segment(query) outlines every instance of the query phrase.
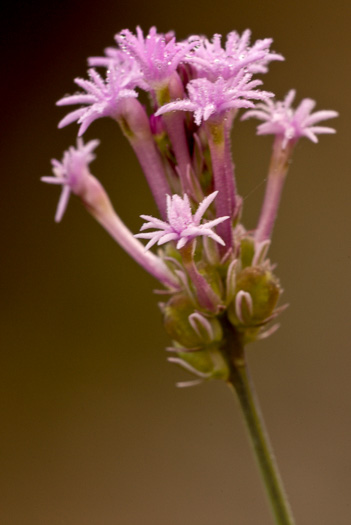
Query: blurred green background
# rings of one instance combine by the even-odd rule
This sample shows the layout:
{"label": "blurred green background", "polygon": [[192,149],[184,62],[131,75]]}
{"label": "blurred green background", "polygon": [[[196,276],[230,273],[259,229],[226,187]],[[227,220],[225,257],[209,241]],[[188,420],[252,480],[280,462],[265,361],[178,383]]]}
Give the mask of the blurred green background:
{"label": "blurred green background", "polygon": [[[274,37],[273,49],[287,57],[284,63],[273,63],[263,85],[281,97],[293,87],[299,96],[317,99],[317,109],[336,109],[341,117],[333,122],[338,135],[322,137],[318,146],[302,139],[297,148],[289,174],[270,254],[285,290],[284,299],[291,307],[281,316],[281,330],[269,340],[254,344],[249,351],[250,364],[285,483],[299,525],[348,525],[351,521],[351,486],[350,283],[350,27],[350,3],[309,1],[183,2],[102,1],[93,3],[74,1],[14,2],[3,29],[2,132],[1,146],[0,401],[0,525],[268,525],[272,523],[236,403],[224,384],[212,382],[193,389],[177,390],[174,382],[188,378],[186,373],[166,363],[164,348],[169,342],[163,330],[152,278],[125,255],[73,197],[61,225],[53,221],[59,190],[40,183],[40,176],[50,174],[50,157],[61,158],[63,150],[75,142],[77,125],[58,131],[55,126],[66,112],[53,104],[66,93],[75,92],[73,77],[86,75],[86,57],[100,54],[120,29],[156,26],[160,31],[175,30],[178,37],[252,29],[253,39]],[[139,214],[156,212],[145,182],[131,150],[112,121],[103,118],[92,125],[85,137],[102,139],[92,170],[106,186],[118,212],[134,233],[140,228]],[[255,137],[255,122],[235,123],[233,146],[239,189],[245,200],[245,224],[251,229],[257,220],[271,147],[271,137]]]}

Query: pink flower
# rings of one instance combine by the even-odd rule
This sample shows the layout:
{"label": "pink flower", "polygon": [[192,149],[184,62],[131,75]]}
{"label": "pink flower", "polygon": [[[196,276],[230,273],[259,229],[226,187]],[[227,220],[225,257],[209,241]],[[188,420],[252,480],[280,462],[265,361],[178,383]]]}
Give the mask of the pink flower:
{"label": "pink flower", "polygon": [[107,72],[106,81],[93,69],[88,70],[90,81],[78,78],[74,82],[87,93],[80,93],[62,98],[56,104],[60,106],[75,104],[82,104],[87,106],[71,112],[59,122],[58,128],[61,128],[75,121],[81,124],[78,135],[81,136],[87,129],[93,121],[99,118],[107,116],[114,118],[119,116],[122,101],[127,98],[134,98],[138,96],[137,92],[131,88],[136,86],[138,75],[136,69],[122,70],[111,62],[110,67]]}
{"label": "pink flower", "polygon": [[177,43],[173,35],[166,35],[157,33],[156,27],[152,27],[145,38],[140,26],[136,28],[137,36],[128,30],[123,30],[115,37],[121,49],[136,60],[140,67],[143,73],[145,82],[153,89],[160,87],[168,80],[188,51],[196,45],[196,41],[189,41],[184,44]]}
{"label": "pink flower", "polygon": [[97,140],[93,140],[84,145],[83,139],[77,139],[77,148],[71,147],[65,151],[61,162],[55,159],[51,161],[53,167],[52,169],[54,176],[46,176],[41,178],[42,181],[51,184],[55,184],[62,185],[62,191],[57,208],[55,218],[55,222],[60,222],[67,207],[71,192],[76,194],[80,194],[84,192],[85,180],[88,173],[89,175],[88,166],[96,157],[92,151],[101,143]]}
{"label": "pink flower", "polygon": [[200,44],[190,53],[185,57],[184,61],[190,64],[195,68],[198,78],[204,77],[214,81],[220,77],[228,79],[236,75],[240,69],[245,67],[248,73],[266,73],[268,63],[274,60],[285,60],[282,56],[269,50],[272,39],[257,40],[250,48],[249,44],[251,34],[250,30],[245,30],[241,36],[236,31],[230,32],[227,36],[225,47],[221,47],[221,35],[215,34],[210,42],[207,38],[202,38]]}
{"label": "pink flower", "polygon": [[316,104],[314,100],[306,98],[301,101],[298,107],[294,110],[291,106],[296,94],[295,90],[290,90],[283,101],[275,102],[267,99],[264,103],[258,104],[255,109],[249,111],[243,115],[242,121],[252,117],[265,121],[257,127],[257,134],[261,135],[268,134],[272,134],[283,137],[283,148],[285,148],[289,140],[296,140],[304,136],[314,142],[318,142],[317,134],[327,134],[336,133],[333,128],[322,126],[316,126],[320,121],[337,117],[338,112],[330,110],[324,110],[313,113],[311,113]]}
{"label": "pink flower", "polygon": [[145,215],[140,215],[144,220],[148,221],[141,226],[141,231],[152,227],[160,231],[145,233],[140,233],[134,236],[138,238],[150,239],[145,248],[146,250],[150,248],[155,244],[161,245],[167,242],[173,241],[177,241],[177,248],[180,249],[189,241],[198,236],[208,236],[220,244],[224,245],[224,241],[211,229],[230,217],[222,217],[200,224],[202,218],[207,209],[215,198],[218,192],[216,191],[204,198],[193,216],[188,196],[185,193],[183,198],[176,194],[172,196],[167,195],[167,214],[168,222],[165,222],[151,216]]}
{"label": "pink flower", "polygon": [[259,80],[251,81],[251,74],[245,74],[242,69],[233,79],[225,80],[220,77],[216,82],[212,82],[204,78],[192,80],[188,83],[187,88],[190,98],[169,103],[158,109],[155,116],[171,111],[178,110],[194,112],[194,118],[197,125],[213,116],[218,116],[230,109],[237,108],[251,108],[255,105],[249,99],[265,100],[274,94],[254,89],[263,83]]}

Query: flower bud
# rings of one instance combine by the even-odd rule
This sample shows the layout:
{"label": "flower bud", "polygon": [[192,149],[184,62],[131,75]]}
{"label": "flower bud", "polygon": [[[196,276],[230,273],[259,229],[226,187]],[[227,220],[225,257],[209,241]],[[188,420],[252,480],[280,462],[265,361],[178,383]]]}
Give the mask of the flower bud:
{"label": "flower bud", "polygon": [[178,294],[171,298],[169,302],[163,307],[165,329],[172,339],[185,348],[200,348],[222,340],[222,329],[218,319],[211,317],[206,317],[196,310],[191,300],[186,295]]}
{"label": "flower bud", "polygon": [[[189,351],[185,352],[183,348],[176,349],[178,348],[171,349],[177,352],[176,353],[177,357],[169,357],[167,361],[177,364],[202,380],[215,379],[221,379],[226,381],[228,379],[230,371],[228,363],[220,350],[214,345],[202,350],[190,352]],[[181,383],[177,386],[189,386],[195,383],[192,380],[191,382]]]}
{"label": "flower bud", "polygon": [[250,327],[259,326],[265,323],[272,314],[278,300],[280,293],[280,288],[278,280],[269,271],[259,267],[247,267],[238,274],[236,284],[236,295],[233,301],[228,308],[228,316],[231,323],[241,329],[245,329],[245,327]]}

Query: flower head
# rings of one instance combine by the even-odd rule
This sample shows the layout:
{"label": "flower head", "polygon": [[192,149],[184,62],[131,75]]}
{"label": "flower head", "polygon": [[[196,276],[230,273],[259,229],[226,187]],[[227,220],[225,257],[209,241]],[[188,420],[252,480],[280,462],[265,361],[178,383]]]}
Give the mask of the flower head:
{"label": "flower head", "polygon": [[61,162],[55,159],[51,161],[53,167],[52,169],[54,176],[46,176],[41,178],[42,181],[51,184],[62,184],[62,191],[57,208],[55,218],[55,222],[60,222],[66,209],[71,192],[77,194],[81,194],[84,190],[85,179],[88,173],[88,166],[96,157],[93,151],[99,144],[99,140],[93,140],[84,145],[83,139],[77,138],[77,148],[71,147],[65,151]]}
{"label": "flower head", "polygon": [[197,79],[190,81],[187,87],[190,98],[169,103],[163,106],[157,111],[156,116],[171,111],[178,110],[194,112],[195,121],[197,125],[213,116],[221,115],[228,110],[234,108],[253,108],[254,104],[250,99],[265,100],[274,94],[254,89],[263,82],[259,80],[251,81],[251,74],[245,74],[242,69],[233,79],[225,80],[220,76],[214,83],[205,78]]}
{"label": "flower head", "polygon": [[[80,136],[98,118],[108,116],[116,120],[135,153],[160,212],[160,219],[142,214],[143,223],[139,233],[135,236],[118,216],[107,193],[99,181],[90,171],[89,165],[95,157],[96,139],[85,144],[80,140],[65,152],[61,161],[52,160],[53,175],[41,178],[45,183],[62,185],[55,217],[56,222],[61,220],[72,192],[81,200],[85,208],[136,262],[166,288],[157,292],[172,296],[161,303],[166,331],[173,339],[171,350],[176,355],[169,360],[198,375],[199,380],[217,378],[229,381],[246,344],[271,334],[277,327],[266,328],[284,307],[276,308],[282,291],[267,255],[290,159],[297,139],[303,135],[316,142],[319,133],[334,133],[334,129],[318,125],[321,121],[338,116],[335,111],[313,111],[316,102],[305,98],[296,109],[292,108],[295,91],[290,91],[282,102],[269,101],[274,94],[261,90],[261,82],[252,75],[266,72],[271,61],[284,59],[270,50],[272,40],[268,38],[250,43],[250,31],[229,33],[225,39],[216,33],[211,40],[195,36],[178,43],[173,33],[159,34],[154,26],[145,36],[138,26],[135,33],[125,29],[116,35],[117,46],[106,48],[104,57],[90,57],[89,78],[74,80],[81,91],[58,101],[59,106],[78,105],[59,124],[59,128],[78,120]],[[257,225],[248,231],[242,224],[243,199],[238,195],[231,149],[231,128],[239,107],[248,109],[243,118],[255,117],[259,119],[258,134],[276,134],[268,172],[266,190]],[[144,106],[137,98],[139,89],[148,91]],[[188,111],[194,114],[195,124],[190,116],[175,111]],[[154,245],[162,246],[155,254],[150,249]],[[102,76],[93,67],[106,68]]]}
{"label": "flower head", "polygon": [[316,103],[314,100],[306,98],[301,101],[298,107],[294,110],[291,106],[296,94],[295,90],[290,90],[283,101],[274,102],[269,99],[263,103],[258,104],[256,108],[245,113],[242,118],[243,120],[254,117],[265,122],[258,126],[257,131],[258,135],[268,134],[272,134],[283,137],[283,148],[291,140],[296,140],[304,136],[308,138],[313,142],[318,142],[317,134],[327,134],[336,133],[333,128],[322,126],[316,126],[320,121],[337,117],[338,112],[330,110],[324,110],[313,113],[311,113]]}
{"label": "flower head", "polygon": [[88,70],[90,81],[78,78],[74,82],[86,92],[62,98],[56,104],[60,106],[75,104],[81,104],[89,106],[71,112],[63,119],[59,123],[59,129],[75,121],[81,124],[78,135],[81,136],[95,119],[107,116],[117,118],[120,112],[122,101],[127,98],[134,98],[138,96],[137,92],[131,88],[136,86],[138,78],[138,74],[136,70],[131,68],[123,70],[115,65],[114,66],[112,61],[107,72],[106,81],[93,69]]}
{"label": "flower head", "polygon": [[216,191],[204,198],[193,216],[188,196],[185,193],[183,198],[176,194],[172,196],[167,195],[167,214],[168,222],[165,222],[151,216],[145,215],[140,215],[144,220],[148,221],[141,226],[141,231],[152,227],[160,231],[145,233],[139,233],[134,237],[150,239],[145,249],[151,248],[155,244],[161,245],[167,242],[173,241],[177,241],[177,248],[180,249],[189,241],[198,236],[207,236],[224,246],[224,241],[211,229],[230,217],[222,217],[200,224],[202,218],[207,209],[215,198],[218,192]]}
{"label": "flower head", "polygon": [[153,26],[145,38],[140,26],[136,28],[136,36],[128,30],[124,30],[116,35],[116,39],[121,49],[135,59],[138,63],[143,73],[145,82],[153,89],[160,87],[168,80],[188,51],[193,48],[196,43],[195,41],[190,41],[184,44],[176,43],[174,36],[170,35],[159,34]]}
{"label": "flower head", "polygon": [[274,60],[285,60],[282,56],[269,50],[272,40],[268,38],[256,41],[250,48],[249,42],[251,34],[250,30],[245,30],[241,36],[236,31],[230,32],[227,36],[225,47],[222,49],[221,40],[221,35],[215,34],[211,42],[206,38],[202,38],[200,45],[197,45],[194,50],[185,57],[184,61],[192,65],[195,68],[198,79],[204,77],[214,81],[220,77],[227,79],[231,78],[237,74],[239,70],[245,67],[249,73],[266,73],[268,63]]}

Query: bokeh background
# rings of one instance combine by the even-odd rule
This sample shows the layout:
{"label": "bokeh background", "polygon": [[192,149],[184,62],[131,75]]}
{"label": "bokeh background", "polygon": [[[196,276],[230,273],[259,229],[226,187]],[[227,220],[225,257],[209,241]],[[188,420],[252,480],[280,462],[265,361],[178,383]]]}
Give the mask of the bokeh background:
{"label": "bokeh background", "polygon": [[[174,382],[188,378],[186,373],[166,363],[164,348],[169,342],[163,331],[152,278],[136,265],[87,214],[78,201],[73,198],[60,226],[53,221],[59,190],[40,183],[38,177],[50,173],[50,157],[61,158],[62,152],[75,141],[77,128],[74,124],[59,132],[55,126],[66,110],[54,107],[55,100],[74,91],[73,77],[86,75],[86,57],[101,54],[118,30],[139,24],[146,30],[154,23],[160,31],[174,29],[179,37],[252,28],[254,38],[274,37],[274,49],[287,57],[285,63],[273,63],[263,82],[281,98],[293,86],[299,96],[316,98],[319,109],[338,109],[337,135],[322,137],[318,146],[304,139],[299,143],[291,166],[271,250],[290,308],[283,314],[281,330],[269,340],[255,344],[248,350],[251,369],[298,525],[348,525],[351,521],[351,476],[350,233],[350,3],[310,1],[163,1],[55,1],[51,2],[12,2],[2,32],[1,162],[0,383],[0,521],[1,525],[270,525],[271,519],[237,406],[225,384],[212,382],[193,389],[177,390]],[[135,233],[141,225],[139,214],[156,212],[135,157],[113,122],[105,119],[93,123],[85,137],[102,139],[93,170],[107,188],[120,215]],[[255,122],[235,124],[233,147],[240,192],[245,197],[245,225],[254,227],[262,197],[272,138],[255,136]]]}

